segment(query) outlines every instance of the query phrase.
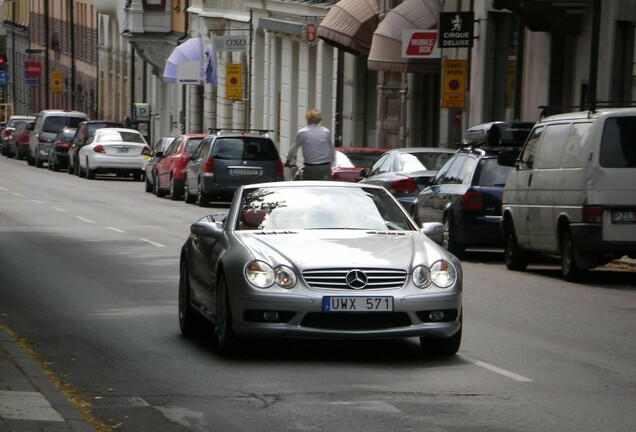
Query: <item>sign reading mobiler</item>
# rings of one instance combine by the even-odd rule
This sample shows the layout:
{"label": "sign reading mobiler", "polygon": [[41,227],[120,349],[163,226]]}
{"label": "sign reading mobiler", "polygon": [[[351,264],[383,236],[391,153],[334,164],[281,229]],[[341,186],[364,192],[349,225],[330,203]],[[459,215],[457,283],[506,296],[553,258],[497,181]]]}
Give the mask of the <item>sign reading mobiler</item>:
{"label": "sign reading mobiler", "polygon": [[474,30],[474,12],[441,12],[439,20],[439,48],[460,48],[473,46]]}

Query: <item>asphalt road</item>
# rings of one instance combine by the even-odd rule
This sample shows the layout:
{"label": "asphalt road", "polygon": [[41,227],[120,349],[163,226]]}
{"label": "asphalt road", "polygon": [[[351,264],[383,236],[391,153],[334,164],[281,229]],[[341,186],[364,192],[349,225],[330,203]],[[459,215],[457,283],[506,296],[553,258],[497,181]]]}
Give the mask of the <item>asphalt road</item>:
{"label": "asphalt road", "polygon": [[234,360],[220,357],[206,331],[193,341],[180,336],[177,319],[178,255],[191,223],[207,213],[226,213],[227,207],[204,209],[145,193],[143,183],[111,178],[88,180],[27,166],[26,162],[0,158],[0,321],[29,342],[46,366],[93,405],[93,413],[101,423],[117,431],[383,431],[578,431],[632,431],[636,422],[636,277],[635,271],[596,269],[583,284],[562,282],[557,266],[548,262],[522,273],[507,271],[498,252],[474,252],[464,262],[464,340],[458,355],[448,360],[422,357],[417,339],[363,343],[337,342],[275,341],[255,343]]}

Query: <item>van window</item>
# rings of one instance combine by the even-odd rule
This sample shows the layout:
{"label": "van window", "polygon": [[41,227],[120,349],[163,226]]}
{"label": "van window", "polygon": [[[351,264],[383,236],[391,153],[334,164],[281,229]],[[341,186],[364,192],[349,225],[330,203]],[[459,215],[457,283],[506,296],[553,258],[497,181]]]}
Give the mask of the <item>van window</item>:
{"label": "van window", "polygon": [[535,168],[539,169],[554,168],[559,168],[567,142],[571,123],[566,124],[560,124],[550,125],[545,128],[543,141],[536,161]]}
{"label": "van window", "polygon": [[504,187],[508,177],[513,167],[499,165],[496,158],[485,158],[481,160],[477,173],[477,178],[474,185],[485,187]]}
{"label": "van window", "polygon": [[587,143],[593,123],[589,122],[587,123],[575,123],[570,131],[561,167],[566,168],[582,168],[588,157],[589,151],[586,151],[587,147]]}
{"label": "van window", "polygon": [[604,127],[600,153],[600,165],[609,168],[636,168],[636,115],[629,117],[614,117],[607,120]]}
{"label": "van window", "polygon": [[519,169],[532,169],[539,150],[539,146],[541,141],[541,137],[544,127],[543,126],[539,127],[536,127],[531,133],[527,140],[519,159]]}

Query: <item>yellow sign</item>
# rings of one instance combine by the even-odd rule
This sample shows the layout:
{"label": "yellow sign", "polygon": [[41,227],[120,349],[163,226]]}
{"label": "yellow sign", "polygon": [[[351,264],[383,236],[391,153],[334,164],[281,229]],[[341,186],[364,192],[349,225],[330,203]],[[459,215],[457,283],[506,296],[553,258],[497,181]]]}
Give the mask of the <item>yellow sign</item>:
{"label": "yellow sign", "polygon": [[242,64],[228,64],[226,67],[226,95],[227,99],[234,100],[242,100],[243,96],[242,91]]}
{"label": "yellow sign", "polygon": [[63,76],[62,72],[57,71],[53,71],[52,73],[51,71],[51,89],[52,93],[62,93],[63,91]]}
{"label": "yellow sign", "polygon": [[466,79],[467,71],[467,60],[452,60],[446,59],[444,62],[443,70],[444,77],[443,82],[442,103],[442,107],[449,108],[465,108]]}

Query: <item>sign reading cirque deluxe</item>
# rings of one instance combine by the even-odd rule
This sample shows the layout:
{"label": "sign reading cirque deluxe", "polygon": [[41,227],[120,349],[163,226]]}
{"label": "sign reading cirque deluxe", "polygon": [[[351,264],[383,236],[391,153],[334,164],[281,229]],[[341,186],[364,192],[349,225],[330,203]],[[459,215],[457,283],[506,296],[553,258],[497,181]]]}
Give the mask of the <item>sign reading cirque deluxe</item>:
{"label": "sign reading cirque deluxe", "polygon": [[474,12],[441,12],[439,20],[439,48],[452,48],[473,47]]}
{"label": "sign reading cirque deluxe", "polygon": [[402,57],[407,58],[440,58],[441,54],[437,43],[438,35],[437,30],[403,30],[402,35]]}

